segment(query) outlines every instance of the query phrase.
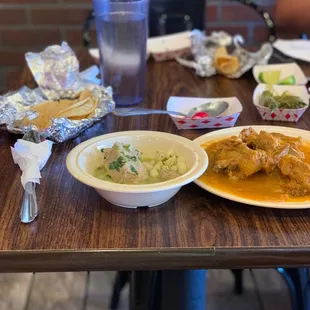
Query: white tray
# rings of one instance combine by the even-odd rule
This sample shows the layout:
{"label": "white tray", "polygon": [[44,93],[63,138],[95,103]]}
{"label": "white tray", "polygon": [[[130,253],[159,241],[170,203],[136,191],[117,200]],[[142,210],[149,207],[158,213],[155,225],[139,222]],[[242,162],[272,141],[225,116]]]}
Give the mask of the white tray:
{"label": "white tray", "polygon": [[[186,31],[169,35],[148,38],[147,43],[147,59],[151,54],[156,61],[163,61],[173,59],[178,56],[190,53],[191,43],[190,36],[192,32]],[[89,49],[89,54],[98,62],[100,57],[99,54],[99,50],[100,49],[96,48]]]}
{"label": "white tray", "polygon": [[259,98],[266,89],[266,84],[258,84],[254,91],[253,96],[253,102],[261,116],[265,120],[277,121],[296,122],[298,121],[309,106],[309,95],[306,87],[301,85],[297,86],[297,85],[293,86],[285,85],[274,85],[273,87],[276,92],[280,94],[286,91],[288,91],[300,97],[307,105],[306,107],[298,109],[279,109],[271,110],[270,108],[259,105]]}
{"label": "white tray", "polygon": [[221,128],[230,127],[234,126],[239,116],[243,109],[241,104],[237,97],[221,98],[202,98],[180,97],[170,97],[168,101],[166,109],[170,111],[174,111],[183,113],[188,114],[191,109],[205,103],[215,101],[225,101],[229,103],[229,107],[224,113],[217,117],[209,117],[202,119],[188,119],[181,116],[170,116],[173,121],[178,129],[193,129],[216,128]]}
{"label": "white tray", "polygon": [[257,65],[252,68],[253,75],[257,83],[262,83],[258,78],[258,77],[261,72],[279,70],[281,71],[280,80],[285,78],[291,75],[295,76],[296,81],[295,85],[303,85],[307,84],[308,80],[307,79],[300,67],[295,63],[288,63],[284,64],[280,64],[262,65]]}

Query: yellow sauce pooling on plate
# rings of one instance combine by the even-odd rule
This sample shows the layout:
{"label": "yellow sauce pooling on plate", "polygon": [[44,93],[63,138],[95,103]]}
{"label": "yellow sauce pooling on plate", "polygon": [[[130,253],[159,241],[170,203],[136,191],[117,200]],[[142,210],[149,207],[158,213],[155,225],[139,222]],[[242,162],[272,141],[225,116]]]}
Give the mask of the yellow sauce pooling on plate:
{"label": "yellow sauce pooling on plate", "polygon": [[[258,201],[283,202],[301,202],[310,201],[310,195],[296,197],[283,193],[283,186],[287,179],[281,175],[280,172],[276,172],[271,175],[265,175],[267,173],[259,172],[245,179],[233,180],[228,178],[227,174],[221,173],[217,173],[212,169],[214,161],[214,155],[215,145],[217,142],[203,144],[202,146],[208,154],[209,160],[209,165],[207,171],[198,179],[202,182],[215,189],[244,198]],[[305,153],[305,162],[310,163],[310,142],[303,144],[300,149]]]}

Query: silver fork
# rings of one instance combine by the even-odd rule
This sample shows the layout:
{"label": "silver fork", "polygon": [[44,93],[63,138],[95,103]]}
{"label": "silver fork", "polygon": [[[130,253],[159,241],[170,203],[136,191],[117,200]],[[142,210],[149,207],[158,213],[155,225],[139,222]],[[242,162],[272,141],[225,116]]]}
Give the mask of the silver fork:
{"label": "silver fork", "polygon": [[111,112],[117,116],[130,116],[139,115],[158,114],[162,114],[177,115],[185,117],[188,117],[188,115],[179,112],[163,110],[158,110],[143,108],[138,108],[117,108]]}
{"label": "silver fork", "polygon": [[[38,213],[38,208],[36,195],[35,188],[35,183],[31,181],[30,187],[31,185],[31,193],[28,193],[25,189],[23,199],[20,212],[20,216],[21,222],[26,223],[30,223],[37,217]],[[24,135],[22,139],[28,141],[36,143],[40,143],[44,140],[40,135],[38,132],[33,131],[29,131]]]}

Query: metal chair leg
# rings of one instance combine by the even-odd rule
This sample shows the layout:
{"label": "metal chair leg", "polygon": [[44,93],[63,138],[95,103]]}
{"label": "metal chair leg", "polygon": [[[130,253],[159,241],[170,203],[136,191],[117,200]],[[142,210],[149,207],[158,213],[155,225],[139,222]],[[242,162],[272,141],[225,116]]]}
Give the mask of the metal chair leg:
{"label": "metal chair leg", "polygon": [[308,310],[308,305],[309,299],[308,294],[309,268],[277,268],[278,271],[283,277],[287,283],[289,288],[291,297],[292,305],[293,310]]}
{"label": "metal chair leg", "polygon": [[238,295],[241,295],[243,292],[243,274],[242,276],[243,269],[233,269],[231,270],[234,275],[235,284],[234,287],[234,293]]}
{"label": "metal chair leg", "polygon": [[160,309],[161,300],[160,296],[161,288],[161,271],[133,271],[131,275],[130,288],[130,303],[129,310],[156,310]]}
{"label": "metal chair leg", "polygon": [[116,276],[113,288],[112,297],[110,303],[110,308],[111,310],[115,310],[118,308],[121,292],[128,281],[129,283],[130,275],[131,271],[119,271]]}
{"label": "metal chair leg", "polygon": [[205,309],[206,303],[206,270],[180,270],[168,271],[164,271],[133,271],[132,274],[130,288],[130,310],[170,310],[174,309],[183,310],[196,310]]}
{"label": "metal chair leg", "polygon": [[162,280],[161,303],[161,310],[201,310],[206,309],[206,287],[207,283],[206,270],[166,270],[162,272]]}

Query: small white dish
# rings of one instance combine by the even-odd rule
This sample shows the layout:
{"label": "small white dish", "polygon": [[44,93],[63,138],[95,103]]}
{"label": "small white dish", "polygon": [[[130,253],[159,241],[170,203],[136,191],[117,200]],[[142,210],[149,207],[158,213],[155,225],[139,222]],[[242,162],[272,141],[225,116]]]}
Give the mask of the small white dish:
{"label": "small white dish", "polygon": [[270,71],[280,70],[281,71],[280,80],[285,78],[291,75],[294,75],[296,81],[295,85],[303,85],[307,84],[308,81],[305,75],[300,67],[295,63],[287,63],[283,64],[279,64],[261,65],[257,65],[252,68],[253,75],[257,83],[263,83],[258,79],[259,75],[261,72]]}
{"label": "small white dish", "polygon": [[[100,56],[99,49],[97,48],[90,48],[88,51],[91,57],[98,63],[100,60]],[[150,54],[148,50],[147,53],[147,59],[148,59]]]}
{"label": "small white dish", "polygon": [[162,36],[150,38],[148,39],[147,46],[148,53],[150,53],[156,61],[164,61],[174,59],[177,57],[188,54],[190,52],[191,44],[191,32],[186,31],[183,32]]}
{"label": "small white dish", "polygon": [[265,120],[278,121],[297,122],[309,106],[309,95],[306,87],[299,85],[292,86],[286,85],[274,85],[273,88],[278,94],[282,94],[283,92],[288,91],[295,95],[299,96],[307,105],[306,107],[298,109],[277,109],[271,110],[270,108],[259,105],[259,99],[261,95],[266,89],[267,85],[265,84],[258,84],[254,91],[253,96],[253,102],[258,111],[263,119]]}
{"label": "small white dish", "polygon": [[[94,188],[105,199],[115,205],[129,208],[146,207],[153,207],[164,203],[174,196],[178,192],[182,186],[187,184],[193,181],[202,175],[208,165],[208,157],[204,150],[197,144],[185,138],[175,135],[167,133],[147,131],[130,131],[126,132],[120,132],[99,136],[81,143],[72,150],[67,157],[66,164],[70,173],[79,181]],[[120,184],[101,180],[92,176],[94,170],[102,164],[102,157],[101,148],[112,147],[115,142],[118,142],[133,145],[143,152],[146,156],[154,156],[156,151],[161,151],[166,152],[172,148],[179,154],[185,158],[188,169],[187,173],[176,178],[168,181],[158,183],[142,185],[136,185]]]}
{"label": "small white dish", "polygon": [[88,51],[91,57],[98,62],[100,59],[99,49],[97,48],[90,48]]}
{"label": "small white dish", "polygon": [[[172,59],[189,53],[191,46],[191,31],[187,31],[163,36],[153,37],[147,39],[147,59],[151,54],[156,61],[164,61]],[[99,51],[98,47],[89,49],[89,54],[98,62],[100,58]]]}
{"label": "small white dish", "polygon": [[[232,194],[220,189],[210,186],[212,185],[207,184],[199,179],[194,182],[202,188],[211,193],[229,200],[250,205],[269,208],[292,209],[303,209],[310,208],[310,200],[305,201],[301,202],[288,202],[262,201],[254,199],[250,199],[241,197],[236,194]],[[202,145],[206,143],[230,137],[234,135],[238,136],[243,129],[251,127],[249,126],[241,126],[243,127],[238,127],[220,130],[209,133],[201,136],[193,141],[199,145]],[[266,126],[250,126],[258,132],[262,130],[269,132],[274,132],[279,133],[290,136],[297,137],[302,137],[306,141],[310,141],[310,133],[309,131],[292,128],[288,127]]]}
{"label": "small white dish", "polygon": [[215,128],[219,128],[232,127],[236,122],[239,116],[243,109],[241,104],[237,97],[219,98],[202,98],[180,97],[170,97],[167,104],[166,109],[170,111],[180,112],[186,114],[188,114],[191,109],[201,105],[205,103],[216,101],[225,101],[229,103],[229,108],[225,112],[220,115],[216,117],[209,117],[202,119],[187,119],[181,116],[177,116],[169,115],[179,130],[180,129],[194,129]]}

